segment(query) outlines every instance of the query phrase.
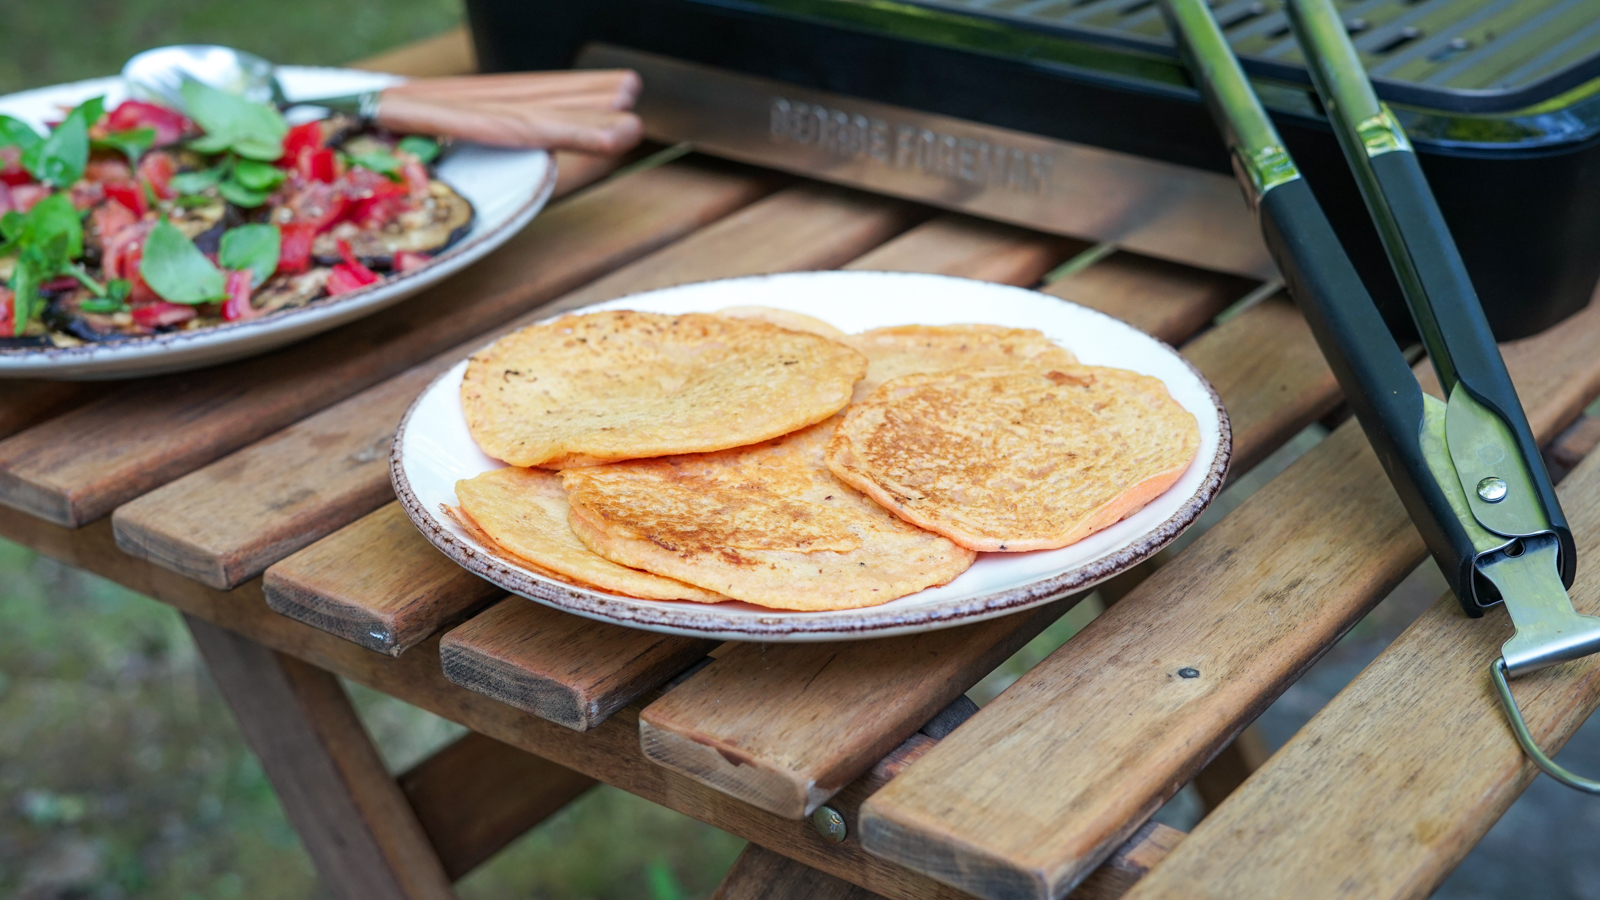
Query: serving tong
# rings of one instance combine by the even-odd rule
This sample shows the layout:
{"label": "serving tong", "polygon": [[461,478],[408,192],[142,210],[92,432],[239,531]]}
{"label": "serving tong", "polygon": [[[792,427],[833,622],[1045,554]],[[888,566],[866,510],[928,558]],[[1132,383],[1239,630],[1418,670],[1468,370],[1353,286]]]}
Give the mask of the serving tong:
{"label": "serving tong", "polygon": [[1424,393],[1316,200],[1265,111],[1204,0],[1161,0],[1164,14],[1208,109],[1225,136],[1235,170],[1273,257],[1380,461],[1467,615],[1475,617],[1503,602],[1516,628],[1489,672],[1516,738],[1528,756],[1553,778],[1575,789],[1600,794],[1600,781],[1582,778],[1557,765],[1534,743],[1507,680],[1600,651],[1600,617],[1579,615],[1567,594],[1577,563],[1573,538],[1478,298],[1403,128],[1377,96],[1331,0],[1286,0],[1289,18],[1315,87],[1368,208],[1446,399]]}

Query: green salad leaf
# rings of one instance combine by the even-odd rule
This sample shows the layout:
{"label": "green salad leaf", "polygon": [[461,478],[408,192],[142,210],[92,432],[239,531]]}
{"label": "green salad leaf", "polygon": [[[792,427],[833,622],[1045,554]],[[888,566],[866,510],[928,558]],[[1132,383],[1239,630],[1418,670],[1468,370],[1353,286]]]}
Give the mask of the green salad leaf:
{"label": "green salad leaf", "polygon": [[218,153],[230,150],[242,157],[268,162],[278,159],[282,153],[282,141],[289,127],[282,115],[271,106],[252,102],[236,95],[191,79],[185,81],[180,90],[190,116],[206,133],[201,137],[189,143],[190,148],[202,153]]}
{"label": "green salad leaf", "polygon": [[253,208],[261,206],[269,196],[269,192],[253,190],[231,178],[218,184],[219,192],[226,200],[242,208]]}
{"label": "green salad leaf", "polygon": [[119,152],[126,156],[131,164],[136,165],[138,161],[154,144],[156,134],[155,129],[146,127],[107,134],[105,137],[91,140],[90,145],[91,150],[106,150]]}
{"label": "green salad leaf", "polygon": [[25,214],[13,210],[0,217],[0,253],[17,252],[17,261],[9,284],[14,293],[13,304],[14,335],[21,335],[29,320],[42,309],[39,286],[74,267],[72,260],[83,253],[83,233],[81,219],[65,193],[55,193],[44,198]]}
{"label": "green salad leaf", "polygon": [[246,188],[257,191],[270,191],[278,187],[286,178],[286,173],[275,165],[250,159],[240,159],[234,164],[233,179]]}
{"label": "green salad leaf", "polygon": [[350,161],[354,164],[384,175],[391,180],[398,182],[402,180],[400,172],[402,164],[398,158],[387,152],[379,151],[373,151],[351,156]]}
{"label": "green salad leaf", "polygon": [[169,302],[194,305],[221,300],[225,294],[225,280],[222,274],[185,234],[163,217],[146,238],[139,271],[154,292]]}
{"label": "green salad leaf", "polygon": [[25,151],[43,140],[42,136],[37,133],[32,127],[21,121],[10,116],[0,115],[0,147],[17,146]]}
{"label": "green salad leaf", "polygon": [[425,165],[437,158],[440,152],[440,146],[437,141],[420,135],[411,135],[403,138],[398,142],[397,149],[409,153],[414,156]]}
{"label": "green salad leaf", "polygon": [[170,186],[181,195],[192,195],[201,193],[211,187],[216,186],[224,175],[223,166],[219,165],[208,169],[181,173],[174,175],[170,181]]}
{"label": "green salad leaf", "polygon": [[281,242],[279,230],[274,225],[258,223],[239,226],[225,232],[220,241],[219,262],[226,270],[252,270],[252,287],[260,287],[275,271],[279,261]]}
{"label": "green salad leaf", "polygon": [[65,120],[40,141],[24,149],[21,160],[23,166],[37,179],[60,188],[67,188],[81,178],[89,156],[88,128],[103,115],[103,97],[96,97],[85,102],[70,112]]}

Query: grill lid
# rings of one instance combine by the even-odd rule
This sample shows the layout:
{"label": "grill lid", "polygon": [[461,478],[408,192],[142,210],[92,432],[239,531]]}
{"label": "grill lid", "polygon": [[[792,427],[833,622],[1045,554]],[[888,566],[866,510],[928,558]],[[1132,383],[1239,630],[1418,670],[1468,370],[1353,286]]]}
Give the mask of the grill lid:
{"label": "grill lid", "polygon": [[[1381,96],[1393,102],[1460,112],[1496,112],[1523,109],[1551,99],[1600,76],[1600,1],[1587,0],[1343,0],[1338,4],[1348,30]],[[981,18],[1058,37],[1112,45],[1177,58],[1156,0],[904,0],[905,4]],[[1310,84],[1280,0],[1212,0],[1213,11],[1246,69],[1256,75]]]}

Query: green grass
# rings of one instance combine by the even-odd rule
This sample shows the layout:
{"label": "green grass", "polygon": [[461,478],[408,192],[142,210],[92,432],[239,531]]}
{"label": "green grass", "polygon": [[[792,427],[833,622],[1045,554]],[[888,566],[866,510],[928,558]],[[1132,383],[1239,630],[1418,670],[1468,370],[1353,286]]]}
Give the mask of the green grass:
{"label": "green grass", "polygon": [[447,30],[463,20],[461,0],[169,0],[5,0],[0,18],[0,93],[117,73],[126,59],[145,48],[178,43],[218,43],[250,51],[280,63],[332,65],[344,63]]}
{"label": "green grass", "polygon": [[[228,711],[213,687],[175,610],[0,540],[0,810],[0,896],[31,898],[249,898],[263,900],[322,897],[310,864],[257,762],[244,746]],[[589,793],[473,873],[458,887],[464,900],[519,897],[677,900],[708,895],[744,844],[737,838],[620,791],[604,787]],[[461,733],[460,727],[376,692],[351,685],[351,695],[392,770],[404,769]]]}

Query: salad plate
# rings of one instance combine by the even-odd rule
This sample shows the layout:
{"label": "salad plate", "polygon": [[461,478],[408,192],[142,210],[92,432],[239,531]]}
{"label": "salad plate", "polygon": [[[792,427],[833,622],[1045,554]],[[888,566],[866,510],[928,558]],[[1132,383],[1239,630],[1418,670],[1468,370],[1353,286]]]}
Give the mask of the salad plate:
{"label": "salad plate", "polygon": [[1039,330],[1087,364],[1128,369],[1160,379],[1175,400],[1196,418],[1200,442],[1193,462],[1168,490],[1118,523],[1061,549],[1016,553],[980,553],[975,564],[951,581],[874,607],[820,612],[785,612],[731,600],[715,604],[644,600],[576,586],[520,566],[480,544],[441,508],[457,505],[456,482],[505,466],[479,449],[468,430],[460,396],[466,360],[447,371],[419,396],[403,419],[391,448],[391,478],[402,506],[425,537],[452,560],[512,593],[589,618],[659,632],[725,640],[796,642],[886,637],[960,625],[1030,609],[1104,581],[1158,552],[1194,522],[1221,489],[1232,448],[1227,414],[1208,382],[1171,347],[1106,314],[1034,291],[946,276],[861,271],[798,273],[714,281],[642,293],[586,308],[583,312],[618,309],[663,313],[713,312],[735,306],[762,306],[805,313],[850,333],[898,325],[988,324]]}
{"label": "salad plate", "polygon": [[[413,295],[477,261],[510,239],[539,213],[554,188],[556,172],[552,158],[543,150],[512,150],[457,143],[439,157],[430,175],[471,205],[471,224],[453,234],[447,248],[390,273],[372,272],[345,252],[345,258],[368,282],[294,306],[256,314],[236,321],[210,320],[202,327],[176,327],[106,340],[76,341],[55,336],[30,346],[0,346],[0,376],[85,380],[130,378],[193,369],[259,354],[369,315]],[[121,78],[104,78],[44,88],[0,97],[0,114],[21,121],[42,134],[69,110],[96,97],[103,97],[106,110],[113,110],[128,96]],[[344,69],[284,66],[277,70],[288,99],[332,96],[379,89],[403,80],[391,75]]]}

